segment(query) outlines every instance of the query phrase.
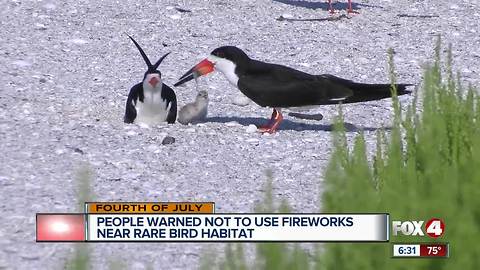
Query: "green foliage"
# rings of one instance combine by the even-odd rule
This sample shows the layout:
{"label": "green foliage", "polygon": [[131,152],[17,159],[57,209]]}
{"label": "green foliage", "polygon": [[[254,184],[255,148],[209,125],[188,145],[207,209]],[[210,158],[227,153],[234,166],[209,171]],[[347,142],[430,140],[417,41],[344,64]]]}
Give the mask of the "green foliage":
{"label": "green foliage", "polygon": [[90,255],[88,247],[86,243],[80,243],[76,244],[74,253],[72,257],[67,263],[65,266],[65,269],[72,270],[80,270],[91,269],[90,264]]}
{"label": "green foliage", "polygon": [[[78,187],[77,195],[78,201],[78,205],[77,207],[79,212],[84,212],[84,205],[86,201],[93,201],[93,193],[91,190],[91,180],[93,177],[93,173],[88,165],[84,164],[79,169],[76,174],[76,180]],[[90,252],[87,243],[76,243],[74,253],[72,257],[66,264],[64,268],[71,270],[78,270],[91,269],[90,264]]]}
{"label": "green foliage", "polygon": [[[228,244],[225,250],[225,259],[218,264],[214,264],[214,260],[210,254],[202,256],[200,269],[215,269],[238,270],[256,269],[277,270],[312,269],[313,264],[305,251],[297,245],[293,245],[284,243],[258,243],[256,246],[256,258],[253,264],[248,264],[252,260],[247,259],[244,253],[243,246],[239,244],[234,245]],[[278,207],[275,203],[272,192],[273,188],[273,177],[271,172],[267,170],[267,180],[265,186],[265,196],[262,202],[255,206],[256,213],[288,213],[290,211],[287,201],[282,201]]]}
{"label": "green foliage", "polygon": [[[325,174],[326,188],[323,197],[323,209],[327,212],[389,212],[392,220],[423,220],[435,217],[442,218],[446,225],[445,235],[435,241],[441,242],[448,241],[451,247],[451,258],[443,260],[435,259],[391,259],[391,244],[326,244],[320,259],[322,269],[480,269],[480,246],[474,242],[480,234],[480,138],[480,104],[478,95],[472,87],[465,90],[453,76],[451,64],[451,54],[449,50],[446,68],[446,78],[442,77],[442,66],[440,60],[440,38],[436,48],[435,63],[425,71],[422,98],[411,105],[403,118],[397,98],[393,98],[395,116],[392,130],[388,136],[380,130],[377,134],[377,147],[373,163],[370,165],[366,157],[364,134],[359,134],[355,140],[353,152],[347,149],[344,131],[338,131],[335,136],[336,149]],[[395,242],[417,242],[423,240],[418,238],[393,236]],[[417,112],[417,105],[422,107],[421,113]],[[424,241],[432,241],[426,237]]]}
{"label": "green foliage", "polygon": [[[92,180],[94,176],[93,172],[88,163],[80,165],[78,170],[77,170],[75,179],[77,183],[77,202],[78,200],[77,210],[80,214],[84,212],[85,202],[90,202],[94,201],[94,194],[92,190]],[[71,257],[66,263],[64,268],[70,270],[83,270],[92,269],[91,264],[91,257],[88,243],[74,243],[74,251]],[[108,264],[108,269],[115,270],[128,269],[126,262],[124,260],[117,258],[112,258]],[[151,265],[147,265],[147,269],[152,269]]]}

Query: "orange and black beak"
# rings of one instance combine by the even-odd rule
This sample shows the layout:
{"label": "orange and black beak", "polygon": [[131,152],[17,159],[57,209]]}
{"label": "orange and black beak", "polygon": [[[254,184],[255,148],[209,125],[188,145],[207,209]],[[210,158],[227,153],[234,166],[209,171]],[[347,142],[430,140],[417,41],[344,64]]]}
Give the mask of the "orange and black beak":
{"label": "orange and black beak", "polygon": [[175,87],[183,84],[195,78],[195,77],[199,77],[203,75],[205,75],[213,71],[214,71],[214,64],[207,59],[204,59],[187,72],[181,77],[180,78],[178,82],[174,84]]}

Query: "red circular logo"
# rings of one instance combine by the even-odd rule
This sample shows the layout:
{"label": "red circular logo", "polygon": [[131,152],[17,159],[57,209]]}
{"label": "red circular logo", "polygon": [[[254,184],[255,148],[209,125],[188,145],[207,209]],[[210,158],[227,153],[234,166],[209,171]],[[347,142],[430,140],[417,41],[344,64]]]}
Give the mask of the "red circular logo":
{"label": "red circular logo", "polygon": [[425,226],[426,228],[426,232],[429,236],[433,238],[437,238],[443,235],[445,230],[445,226],[444,222],[440,219],[436,218],[433,218],[428,221],[427,222]]}

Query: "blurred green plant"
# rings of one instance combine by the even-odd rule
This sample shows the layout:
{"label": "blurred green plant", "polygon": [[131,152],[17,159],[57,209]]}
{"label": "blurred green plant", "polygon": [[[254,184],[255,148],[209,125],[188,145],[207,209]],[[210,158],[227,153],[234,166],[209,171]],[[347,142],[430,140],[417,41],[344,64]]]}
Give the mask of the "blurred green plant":
{"label": "blurred green plant", "polygon": [[[77,171],[76,174],[75,180],[77,184],[77,199],[78,201],[77,210],[80,214],[84,212],[84,208],[85,202],[89,201],[93,201],[93,193],[91,189],[91,182],[93,178],[93,172],[88,164],[82,164]],[[91,269],[90,260],[90,252],[87,243],[76,243],[74,248],[74,252],[71,258],[66,262],[65,269],[74,270],[80,270]]]}
{"label": "blurred green plant", "polygon": [[[75,180],[77,184],[77,210],[80,214],[84,212],[85,202],[91,202],[95,200],[95,196],[92,190],[92,180],[94,179],[94,175],[93,171],[88,163],[84,163],[79,166],[76,172]],[[91,255],[88,243],[74,243],[74,252],[65,264],[64,269],[73,270],[86,270],[93,269],[91,266]],[[127,264],[122,258],[111,258],[108,263],[108,269],[115,270],[128,269]],[[153,269],[152,264],[147,264],[147,269]]]}
{"label": "blurred green plant", "polygon": [[[256,249],[256,257],[254,261],[246,258],[242,244],[227,244],[225,251],[225,259],[219,263],[215,263],[215,257],[211,251],[208,255],[202,256],[200,269],[204,270],[209,269],[243,270],[252,269],[284,270],[297,269],[308,269],[312,267],[311,260],[306,252],[296,244],[294,245],[282,243],[259,243],[255,245]],[[255,205],[255,212],[260,213],[289,213],[290,209],[287,202],[283,199],[278,206],[273,197],[273,176],[271,171],[266,171],[267,180],[264,187],[265,193],[263,200]]]}
{"label": "blurred green plant", "polygon": [[[439,38],[437,43],[435,61],[424,73],[423,94],[415,93],[415,100],[402,117],[398,99],[394,99],[395,116],[392,130],[389,135],[382,131],[378,131],[376,152],[372,165],[367,160],[364,134],[357,135],[352,152],[347,150],[344,130],[335,133],[335,150],[325,174],[325,191],[323,195],[323,209],[327,212],[389,212],[392,220],[425,220],[435,217],[443,219],[446,225],[445,235],[437,239],[425,238],[424,241],[449,242],[452,250],[450,259],[391,259],[391,244],[326,244],[321,255],[319,269],[473,269],[480,269],[480,247],[476,242],[480,232],[480,98],[473,87],[463,88],[459,79],[454,78],[452,68],[451,48],[449,47],[444,78],[440,59],[441,43]],[[421,242],[420,238],[393,236],[392,242]],[[416,109],[421,106],[421,113]]]}

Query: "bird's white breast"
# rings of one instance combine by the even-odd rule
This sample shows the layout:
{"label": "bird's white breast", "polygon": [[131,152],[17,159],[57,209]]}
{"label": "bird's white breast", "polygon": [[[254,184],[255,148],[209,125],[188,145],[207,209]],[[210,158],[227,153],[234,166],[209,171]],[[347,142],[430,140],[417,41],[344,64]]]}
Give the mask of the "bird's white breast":
{"label": "bird's white breast", "polygon": [[137,114],[135,121],[137,123],[142,123],[152,125],[160,124],[166,121],[169,111],[169,106],[167,109],[167,100],[163,99],[161,95],[162,93],[161,87],[164,85],[160,83],[156,88],[149,87],[144,84],[144,100],[142,103],[139,99],[136,106]]}

